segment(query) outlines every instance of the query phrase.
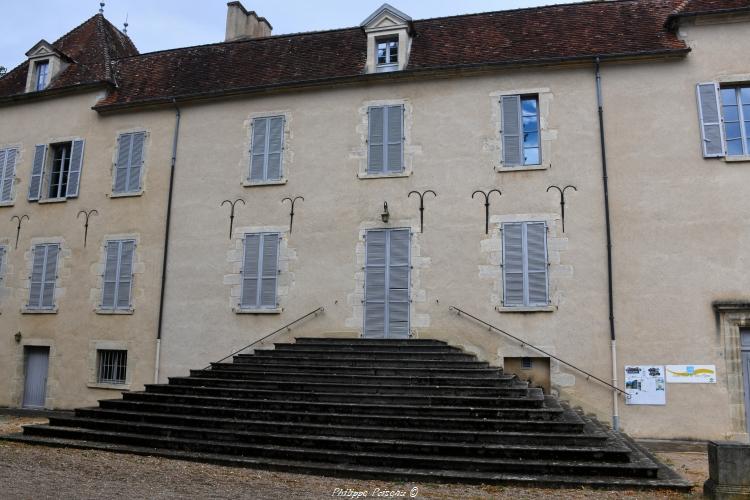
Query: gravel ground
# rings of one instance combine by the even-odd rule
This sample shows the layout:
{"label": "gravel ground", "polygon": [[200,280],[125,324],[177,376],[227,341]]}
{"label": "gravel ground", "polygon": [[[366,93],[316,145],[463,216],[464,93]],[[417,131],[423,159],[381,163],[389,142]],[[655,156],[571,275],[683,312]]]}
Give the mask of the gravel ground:
{"label": "gravel ground", "polygon": [[[415,490],[416,498],[467,499],[535,499],[540,498],[609,499],[701,498],[700,491],[707,474],[707,459],[705,453],[676,453],[660,454],[660,458],[697,485],[691,496],[668,492],[664,493],[578,489],[544,489],[475,485],[396,483],[367,480],[350,480],[219,466],[153,457],[144,457],[90,450],[49,448],[0,441],[0,496],[3,500],[22,499],[96,499],[116,497],[126,499],[174,499],[179,498],[202,499],[353,498],[333,494],[335,489],[369,492],[369,498],[386,497],[385,492],[401,492],[408,499]],[[43,419],[0,416],[0,434],[19,432],[23,424],[47,422]]]}

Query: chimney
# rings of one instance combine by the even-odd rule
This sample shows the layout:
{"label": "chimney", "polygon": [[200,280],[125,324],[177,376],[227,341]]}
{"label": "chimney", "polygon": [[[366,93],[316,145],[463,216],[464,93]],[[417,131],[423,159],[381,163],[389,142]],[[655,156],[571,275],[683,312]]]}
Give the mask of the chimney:
{"label": "chimney", "polygon": [[272,27],[268,21],[262,17],[258,17],[254,11],[247,11],[240,1],[232,1],[227,4],[227,16],[225,41],[230,41],[270,36],[272,31]]}

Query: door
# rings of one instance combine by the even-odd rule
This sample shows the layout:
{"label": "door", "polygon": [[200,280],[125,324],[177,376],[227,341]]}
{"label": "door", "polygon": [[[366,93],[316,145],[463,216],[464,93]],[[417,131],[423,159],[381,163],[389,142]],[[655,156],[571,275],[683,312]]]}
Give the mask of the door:
{"label": "door", "polygon": [[748,433],[750,433],[750,328],[744,328],[740,330],[741,357],[744,386],[744,396],[746,420]]}
{"label": "door", "polygon": [[26,346],[24,349],[25,361],[25,381],[23,401],[23,407],[34,408],[43,408],[45,404],[49,354],[49,347]]}
{"label": "door", "polygon": [[366,240],[365,291],[364,338],[408,338],[410,330],[409,326],[410,284],[410,229],[380,229],[367,231]]}

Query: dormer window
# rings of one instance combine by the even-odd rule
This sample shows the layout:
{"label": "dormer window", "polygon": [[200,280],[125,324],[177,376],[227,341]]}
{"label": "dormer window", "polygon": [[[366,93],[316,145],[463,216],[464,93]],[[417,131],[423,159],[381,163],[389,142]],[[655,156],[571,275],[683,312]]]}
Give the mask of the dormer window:
{"label": "dormer window", "polygon": [[377,71],[379,72],[392,71],[398,69],[398,37],[377,40]]}
{"label": "dormer window", "polygon": [[367,35],[367,57],[365,73],[387,72],[404,70],[408,62],[412,31],[411,18],[402,12],[387,4],[383,5],[360,24]]}
{"label": "dormer window", "polygon": [[47,85],[49,70],[49,61],[47,60],[35,62],[35,90],[40,91],[45,89]]}

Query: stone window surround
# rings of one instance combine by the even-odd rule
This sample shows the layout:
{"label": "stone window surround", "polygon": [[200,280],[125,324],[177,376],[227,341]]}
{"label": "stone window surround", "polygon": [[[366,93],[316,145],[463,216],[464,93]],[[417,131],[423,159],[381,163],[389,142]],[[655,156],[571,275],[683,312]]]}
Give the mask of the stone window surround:
{"label": "stone window surround", "polygon": [[[359,179],[373,179],[407,177],[411,176],[413,172],[414,156],[422,152],[421,146],[412,144],[413,110],[413,105],[409,99],[387,99],[385,100],[373,100],[363,102],[358,111],[360,119],[355,131],[360,135],[359,141],[360,147],[356,148],[351,152],[350,157],[358,161],[358,170],[357,175]],[[401,104],[404,108],[403,113],[403,172],[393,173],[372,174],[368,173],[369,137],[369,108],[375,106],[392,106]]]}
{"label": "stone window surround", "polygon": [[[230,286],[229,303],[230,310],[236,314],[280,314],[284,311],[290,292],[294,285],[295,279],[293,268],[293,264],[297,259],[297,251],[289,246],[289,228],[285,226],[247,226],[235,228],[231,242],[231,246],[227,253],[228,274],[224,275],[223,284]],[[244,243],[245,235],[253,233],[280,233],[278,261],[277,296],[278,307],[273,309],[254,309],[242,308],[240,304],[242,287],[242,271],[244,252]]]}
{"label": "stone window surround", "polygon": [[[522,313],[553,312],[557,310],[562,300],[562,286],[565,280],[573,277],[573,268],[569,265],[562,264],[561,259],[567,249],[568,240],[561,231],[559,214],[545,213],[539,214],[514,214],[492,215],[490,219],[490,234],[480,242],[481,253],[485,255],[485,264],[481,264],[478,269],[480,279],[490,279],[492,283],[490,294],[490,302],[498,313]],[[503,306],[502,232],[501,227],[503,223],[512,222],[538,221],[547,223],[547,240],[548,280],[550,306],[523,307],[517,306]]]}
{"label": "stone window surround", "polygon": [[729,398],[729,411],[730,423],[732,431],[726,435],[726,439],[750,442],[750,434],[747,430],[744,397],[744,387],[741,356],[740,339],[740,328],[750,328],[750,302],[744,301],[716,301],[712,305],[718,319],[719,338],[723,348],[726,375],[726,385]]}
{"label": "stone window surround", "polygon": [[[148,153],[151,143],[151,133],[150,129],[142,127],[133,127],[119,130],[115,132],[115,141],[112,156],[111,171],[110,173],[112,181],[109,192],[106,196],[113,199],[122,198],[135,197],[142,196],[146,190]],[[116,167],[119,148],[119,139],[120,135],[130,133],[136,133],[138,132],[144,132],[145,134],[143,147],[140,187],[139,191],[119,193],[114,193],[114,184],[116,172]]]}
{"label": "stone window surround", "polygon": [[[24,294],[22,300],[23,305],[21,309],[21,314],[57,314],[60,302],[66,292],[66,288],[63,286],[71,276],[71,265],[66,265],[72,258],[72,250],[65,246],[65,241],[63,237],[39,237],[31,239],[29,248],[24,253],[28,275],[22,278],[20,289]],[[58,256],[57,274],[57,278],[54,291],[54,309],[32,309],[28,308],[29,297],[31,282],[31,276],[33,268],[33,250],[35,246],[43,244],[58,244],[60,248]]]}
{"label": "stone window surround", "polygon": [[[254,112],[249,114],[247,119],[243,123],[243,129],[247,141],[243,153],[239,169],[242,173],[240,183],[244,187],[255,187],[281,185],[287,184],[289,176],[289,168],[293,165],[294,155],[291,146],[291,142],[293,138],[291,125],[292,121],[292,114],[290,110],[268,110],[270,111]],[[282,153],[281,178],[277,180],[272,180],[255,182],[249,180],[251,167],[252,129],[254,119],[259,118],[273,117],[275,116],[284,116],[284,122]]]}
{"label": "stone window surround", "polygon": [[[34,201],[28,200],[32,203],[42,204],[62,202],[66,202],[70,199],[67,196],[58,198],[48,198],[48,193],[49,183],[47,179],[50,175],[50,170],[52,167],[52,156],[50,153],[50,145],[78,141],[84,141],[83,157],[78,181],[79,193],[81,188],[85,169],[86,147],[86,140],[81,136],[62,136],[64,137],[48,138],[41,142],[35,144],[46,145],[45,159],[42,174],[40,195],[39,199]],[[31,174],[33,165],[30,165],[28,172],[29,184],[31,180]],[[33,162],[33,153],[32,155],[32,164]]]}
{"label": "stone window surround", "polygon": [[24,337],[20,343],[16,345],[16,367],[12,385],[14,389],[15,398],[16,402],[15,407],[22,408],[25,386],[25,347],[49,347],[49,354],[47,382],[44,408],[56,408],[56,396],[59,383],[56,374],[56,361],[58,356],[55,344],[51,339],[39,337],[27,338]]}
{"label": "stone window surround", "polygon": [[20,164],[22,164],[24,151],[20,143],[11,143],[7,144],[0,144],[0,149],[16,149],[15,170],[13,184],[11,191],[11,200],[5,201],[0,201],[0,207],[5,207],[14,206],[15,204],[18,191],[17,186],[20,182],[20,178],[18,174]]}
{"label": "stone window surround", "polygon": [[[88,357],[88,366],[89,370],[87,387],[91,388],[108,389],[124,391],[128,391],[132,383],[132,374],[134,370],[135,361],[132,355],[132,342],[120,341],[98,340],[92,340],[89,342]],[[126,379],[124,384],[98,383],[98,350],[123,350],[127,352]]]}
{"label": "stone window surround", "polygon": [[410,246],[411,258],[410,281],[410,337],[417,337],[420,328],[428,328],[430,324],[430,315],[426,313],[417,313],[416,306],[427,302],[427,292],[421,280],[421,270],[429,268],[431,264],[431,258],[422,256],[421,238],[419,218],[407,219],[393,220],[386,225],[382,221],[374,219],[362,222],[359,227],[358,240],[355,249],[355,256],[356,270],[354,274],[354,291],[347,295],[347,305],[352,309],[352,315],[344,321],[347,328],[355,329],[361,338],[363,333],[364,322],[365,274],[366,255],[365,236],[368,230],[375,229],[385,229],[408,228],[411,232],[411,242]]}
{"label": "stone window surround", "polygon": [[101,315],[132,315],[135,311],[135,307],[128,309],[105,309],[101,308],[102,295],[103,291],[103,283],[106,260],[107,245],[109,241],[130,240],[135,240],[135,245],[133,259],[133,276],[131,286],[131,303],[134,304],[137,297],[137,290],[136,285],[139,280],[138,276],[145,273],[146,266],[142,255],[139,251],[140,241],[140,234],[134,233],[126,234],[112,234],[104,236],[99,248],[99,260],[91,267],[91,275],[96,276],[96,286],[90,289],[90,300],[94,313]]}
{"label": "stone window surround", "polygon": [[[549,128],[551,103],[554,97],[549,88],[522,88],[509,90],[495,91],[489,94],[491,105],[491,123],[493,134],[491,141],[485,144],[484,149],[492,153],[495,164],[494,168],[495,172],[511,172],[535,170],[545,170],[551,168],[554,144],[557,139],[557,130]],[[508,95],[538,95],[539,125],[540,129],[541,165],[526,165],[510,167],[504,166],[502,162],[502,136],[501,97]]]}

